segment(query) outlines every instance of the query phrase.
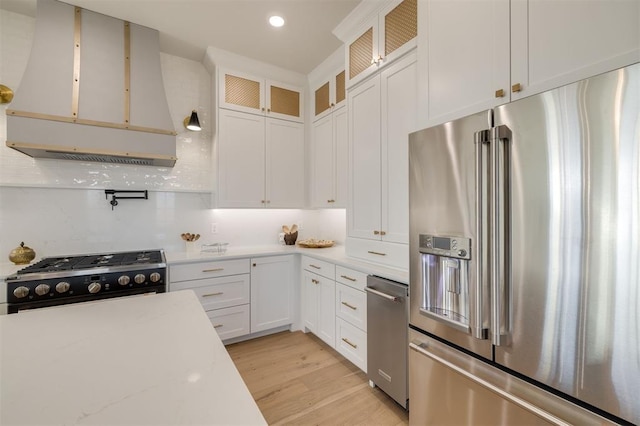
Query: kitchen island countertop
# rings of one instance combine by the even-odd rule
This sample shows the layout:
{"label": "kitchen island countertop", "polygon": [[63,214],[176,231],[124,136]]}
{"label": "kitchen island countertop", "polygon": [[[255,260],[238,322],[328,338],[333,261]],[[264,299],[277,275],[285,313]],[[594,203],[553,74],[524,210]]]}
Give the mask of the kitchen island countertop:
{"label": "kitchen island countertop", "polygon": [[192,290],[112,299],[28,311],[0,317],[0,424],[14,425],[21,424],[150,424],[157,425],[196,424],[253,425],[266,423],[217,334]]}

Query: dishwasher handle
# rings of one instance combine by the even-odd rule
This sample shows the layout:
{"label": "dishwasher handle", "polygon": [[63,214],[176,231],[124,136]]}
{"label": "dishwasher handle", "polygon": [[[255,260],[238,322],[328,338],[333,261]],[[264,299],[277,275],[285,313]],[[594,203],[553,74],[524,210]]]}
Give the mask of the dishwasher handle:
{"label": "dishwasher handle", "polygon": [[370,287],[365,287],[365,291],[381,297],[394,302],[398,302],[401,298],[391,295],[387,294]]}

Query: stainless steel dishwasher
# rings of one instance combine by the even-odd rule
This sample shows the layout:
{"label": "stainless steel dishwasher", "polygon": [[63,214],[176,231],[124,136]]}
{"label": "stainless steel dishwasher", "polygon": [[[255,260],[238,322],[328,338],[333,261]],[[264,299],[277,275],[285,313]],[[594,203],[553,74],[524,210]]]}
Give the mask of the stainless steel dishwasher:
{"label": "stainless steel dishwasher", "polygon": [[371,386],[376,385],[404,408],[408,408],[408,304],[408,285],[399,283],[374,276],[367,276],[367,283],[367,342],[367,375]]}

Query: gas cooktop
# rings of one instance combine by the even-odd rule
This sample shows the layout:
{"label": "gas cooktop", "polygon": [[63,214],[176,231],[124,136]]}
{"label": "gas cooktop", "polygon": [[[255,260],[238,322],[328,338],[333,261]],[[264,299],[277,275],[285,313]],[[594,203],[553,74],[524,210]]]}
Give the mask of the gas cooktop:
{"label": "gas cooktop", "polygon": [[18,274],[41,273],[65,271],[85,270],[95,268],[129,266],[148,266],[154,264],[161,264],[165,263],[164,257],[162,251],[158,250],[151,250],[149,251],[125,252],[106,254],[80,255],[44,258],[38,262],[23,269],[17,272]]}

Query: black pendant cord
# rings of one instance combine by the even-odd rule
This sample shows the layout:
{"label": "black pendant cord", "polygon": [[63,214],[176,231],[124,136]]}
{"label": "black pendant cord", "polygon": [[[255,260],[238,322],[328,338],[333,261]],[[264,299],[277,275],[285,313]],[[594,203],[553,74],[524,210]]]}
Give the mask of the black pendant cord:
{"label": "black pendant cord", "polygon": [[[108,199],[108,195],[112,195],[112,199],[111,199],[110,203],[112,207],[112,211],[118,204],[118,200],[125,199],[148,199],[148,190],[123,190],[105,189],[105,199]],[[120,196],[115,194],[122,194],[120,193],[131,194],[140,194],[137,196]]]}

